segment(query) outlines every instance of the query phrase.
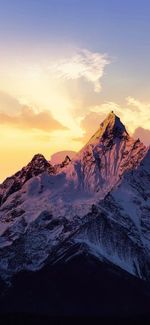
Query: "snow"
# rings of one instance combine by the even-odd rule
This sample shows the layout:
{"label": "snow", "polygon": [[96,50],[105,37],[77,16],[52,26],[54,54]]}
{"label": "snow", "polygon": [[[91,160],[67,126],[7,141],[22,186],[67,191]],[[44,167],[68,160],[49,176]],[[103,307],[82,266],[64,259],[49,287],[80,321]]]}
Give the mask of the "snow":
{"label": "snow", "polygon": [[92,253],[102,259],[108,260],[136,276],[144,277],[142,270],[144,261],[149,259],[150,245],[149,237],[150,231],[149,213],[150,209],[150,155],[148,149],[139,141],[131,138],[118,117],[114,113],[110,113],[99,129],[82,150],[75,155],[73,159],[64,164],[54,167],[49,164],[41,154],[36,155],[29,164],[2,184],[0,188],[2,203],[0,209],[0,276],[6,278],[23,269],[35,270],[42,267],[58,247],[71,238],[74,243],[85,243]]}
{"label": "snow", "polygon": [[86,244],[90,253],[98,258],[103,261],[104,260],[110,262],[111,262],[116,265],[130,273],[134,275],[135,275],[135,271],[133,266],[132,263],[132,261],[130,264],[128,260],[126,263],[126,261],[120,258],[117,252],[110,252],[110,254],[106,251],[104,247],[96,245],[97,244],[90,243],[92,242],[86,239],[80,240],[82,239],[76,239],[75,242],[78,243]]}

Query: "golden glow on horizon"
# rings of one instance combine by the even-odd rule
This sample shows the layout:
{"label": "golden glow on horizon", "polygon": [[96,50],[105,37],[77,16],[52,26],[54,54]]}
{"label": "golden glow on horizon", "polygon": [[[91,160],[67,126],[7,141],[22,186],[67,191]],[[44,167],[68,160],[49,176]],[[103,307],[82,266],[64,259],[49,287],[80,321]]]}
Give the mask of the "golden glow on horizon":
{"label": "golden glow on horizon", "polygon": [[[66,150],[74,148],[75,151],[78,151],[81,147],[81,142],[72,140],[72,136],[71,131],[68,136],[69,130],[68,132],[64,131],[65,132],[58,131],[57,135],[55,130],[50,136],[50,134],[41,132],[36,130],[26,131],[22,131],[11,127],[3,126],[0,130],[0,139],[1,157],[0,161],[1,169],[1,181],[6,177],[11,175],[24,166],[31,160],[34,154],[41,153],[49,160],[51,155],[55,152],[63,150]],[[71,140],[68,142],[68,138]]]}
{"label": "golden glow on horizon", "polygon": [[[145,128],[149,137],[150,123],[149,113],[150,111],[150,103],[143,103],[132,97],[128,97],[122,105],[112,102],[107,102],[95,105],[95,97],[101,89],[101,79],[103,76],[105,66],[109,63],[107,57],[99,53],[95,53],[85,50],[80,50],[79,53],[72,54],[72,56],[55,60],[50,58],[47,63],[39,62],[19,62],[1,60],[0,67],[1,72],[0,77],[0,146],[1,153],[0,166],[0,181],[18,170],[29,162],[35,153],[43,153],[48,160],[54,152],[65,150],[69,150],[78,151],[96,130],[101,122],[112,109],[128,127],[129,132],[133,134],[138,127]],[[88,104],[85,104],[85,94],[87,94],[87,100]]]}

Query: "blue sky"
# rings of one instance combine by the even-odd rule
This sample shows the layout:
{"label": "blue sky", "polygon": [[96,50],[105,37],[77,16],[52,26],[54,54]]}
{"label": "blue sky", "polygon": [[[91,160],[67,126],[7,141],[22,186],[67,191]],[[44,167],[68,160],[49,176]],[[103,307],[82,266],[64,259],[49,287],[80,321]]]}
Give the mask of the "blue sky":
{"label": "blue sky", "polygon": [[120,53],[126,49],[126,45],[131,55],[131,50],[138,50],[140,41],[146,50],[149,47],[148,32],[150,25],[150,4],[148,0],[128,0],[124,1],[116,0],[43,0],[0,0],[0,18],[1,34],[5,35],[9,41],[12,37],[14,41],[27,41],[31,40],[35,45],[37,41],[63,40],[68,41],[72,40],[78,42],[85,46],[89,45],[96,50],[110,51],[115,54],[116,50]]}
{"label": "blue sky", "polygon": [[[87,48],[93,51],[98,51],[109,54],[114,63],[108,68],[110,83],[108,91],[114,82],[114,73],[116,76],[116,88],[121,81],[123,88],[126,84],[126,87],[133,90],[133,95],[138,90],[140,98],[148,98],[150,66],[149,64],[150,50],[150,38],[149,34],[150,28],[150,2],[147,0],[128,0],[124,1],[118,0],[29,0],[0,0],[0,35],[2,52],[8,49],[13,52],[15,47],[22,55],[24,48],[31,47],[33,52],[38,50],[39,48],[44,49],[60,46],[64,47],[68,44],[76,45],[82,48]],[[128,84],[125,80],[128,79]]]}

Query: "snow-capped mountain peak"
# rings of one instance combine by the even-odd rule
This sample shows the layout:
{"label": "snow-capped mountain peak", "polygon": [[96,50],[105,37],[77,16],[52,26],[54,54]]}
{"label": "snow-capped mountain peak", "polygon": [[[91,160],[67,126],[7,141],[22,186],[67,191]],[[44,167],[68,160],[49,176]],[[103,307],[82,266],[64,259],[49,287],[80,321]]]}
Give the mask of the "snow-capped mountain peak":
{"label": "snow-capped mountain peak", "polygon": [[19,171],[10,177],[6,178],[6,180],[0,186],[0,204],[4,202],[7,198],[8,197],[15,192],[16,192],[21,189],[24,184],[30,179],[35,176],[39,175],[44,172],[47,171],[52,174],[54,173],[54,169],[52,165],[48,162],[42,154],[36,154],[28,164]]}
{"label": "snow-capped mountain peak", "polygon": [[21,270],[37,270],[45,264],[47,259],[56,259],[56,251],[60,249],[64,255],[64,244],[71,239],[71,245],[77,243],[87,247],[90,253],[110,262],[133,274],[143,278],[148,278],[148,264],[150,248],[149,237],[149,224],[150,198],[149,193],[150,183],[149,156],[148,149],[141,143],[139,139],[135,140],[128,135],[125,127],[117,116],[112,111],[100,126],[98,130],[82,150],[71,159],[67,156],[63,163],[53,166],[41,154],[35,155],[30,163],[20,171],[5,181],[0,187],[1,204],[0,211],[0,275],[4,278]]}
{"label": "snow-capped mountain peak", "polygon": [[98,196],[105,196],[120,179],[125,172],[136,167],[145,156],[147,149],[144,144],[141,143],[139,139],[135,140],[131,137],[129,135],[125,127],[117,116],[112,111],[101,124],[99,128],[86,145],[74,157],[71,164],[67,167],[66,172],[67,178],[70,182],[75,184],[75,188],[83,192],[84,191],[90,193],[98,193]]}
{"label": "snow-capped mountain peak", "polygon": [[97,131],[91,138],[87,144],[93,144],[101,139],[101,140],[105,141],[104,140],[109,137],[110,138],[123,137],[127,139],[128,138],[128,134],[125,127],[118,116],[117,117],[113,111],[111,111],[106,118],[100,125],[99,129]]}

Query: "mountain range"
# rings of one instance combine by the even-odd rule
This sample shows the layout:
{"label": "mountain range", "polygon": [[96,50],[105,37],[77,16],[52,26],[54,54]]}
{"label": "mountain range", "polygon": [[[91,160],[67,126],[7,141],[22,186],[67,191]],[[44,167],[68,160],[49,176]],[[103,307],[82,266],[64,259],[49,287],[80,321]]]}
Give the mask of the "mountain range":
{"label": "mountain range", "polygon": [[[112,111],[100,125],[98,130],[81,150],[70,158],[68,154],[62,163],[53,164],[45,159],[43,155],[37,153],[28,165],[11,177],[7,178],[0,186],[0,277],[4,286],[12,286],[14,279],[21,276],[21,283],[26,279],[32,283],[28,278],[27,273],[33,280],[35,274],[49,274],[48,267],[52,270],[57,269],[57,274],[63,274],[61,267],[72,265],[68,272],[75,272],[79,267],[78,262],[82,268],[82,272],[86,274],[85,268],[92,270],[91,262],[96,273],[96,279],[100,278],[105,279],[106,287],[112,280],[116,284],[117,275],[114,275],[111,281],[109,270],[115,274],[121,274],[122,283],[138,282],[138,286],[149,286],[150,276],[150,148],[145,146],[139,139],[133,139],[128,133],[118,116]],[[105,269],[109,276],[105,278]],[[105,305],[103,310],[107,309]]]}

